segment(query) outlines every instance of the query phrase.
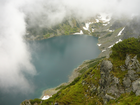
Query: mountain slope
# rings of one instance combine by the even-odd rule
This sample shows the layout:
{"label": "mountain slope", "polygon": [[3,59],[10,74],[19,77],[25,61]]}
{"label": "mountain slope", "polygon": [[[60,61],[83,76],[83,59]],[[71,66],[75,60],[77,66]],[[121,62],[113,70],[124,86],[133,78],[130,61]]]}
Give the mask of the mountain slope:
{"label": "mountain slope", "polygon": [[[115,105],[117,102],[117,105],[124,105],[131,104],[136,105],[140,104],[138,100],[139,100],[140,90],[139,86],[140,76],[140,62],[139,64],[140,58],[140,40],[135,38],[128,38],[130,39],[126,39],[119,43],[114,45],[112,48],[112,53],[109,58],[103,58],[92,60],[88,62],[86,68],[81,69],[78,71],[82,73],[72,82],[66,86],[62,86],[59,91],[50,98],[47,100],[42,101],[42,100],[37,99],[25,101],[20,105],[53,105],[51,104],[58,105],[104,105],[102,104]],[[30,104],[26,104],[27,101]]]}

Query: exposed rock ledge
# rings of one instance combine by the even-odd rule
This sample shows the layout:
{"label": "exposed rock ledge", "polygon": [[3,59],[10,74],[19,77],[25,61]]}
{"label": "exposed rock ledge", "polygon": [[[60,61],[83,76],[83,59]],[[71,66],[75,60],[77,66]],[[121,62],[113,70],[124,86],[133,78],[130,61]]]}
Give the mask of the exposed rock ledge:
{"label": "exposed rock ledge", "polygon": [[101,78],[100,81],[100,87],[97,88],[99,88],[98,92],[98,96],[102,97],[103,99],[104,104],[106,104],[111,98],[111,100],[120,97],[120,95],[124,93],[128,93],[132,91],[134,92],[136,96],[140,95],[140,78],[139,74],[140,70],[140,64],[138,60],[137,61],[137,56],[136,56],[132,58],[127,54],[126,56],[125,65],[120,66],[120,68],[122,71],[126,71],[127,72],[123,79],[122,83],[121,83],[119,78],[115,77],[114,75],[110,73],[113,69],[113,65],[110,61],[106,60],[102,61],[100,69]]}

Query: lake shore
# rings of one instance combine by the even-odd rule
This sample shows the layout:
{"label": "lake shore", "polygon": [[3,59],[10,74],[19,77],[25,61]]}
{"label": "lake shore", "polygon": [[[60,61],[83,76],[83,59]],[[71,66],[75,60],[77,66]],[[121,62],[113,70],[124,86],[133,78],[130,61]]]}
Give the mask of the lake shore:
{"label": "lake shore", "polygon": [[61,89],[61,87],[65,86],[69,84],[77,77],[81,75],[80,71],[81,71],[86,68],[87,68],[88,64],[89,64],[90,60],[85,60],[83,63],[73,70],[70,76],[69,75],[69,79],[67,83],[63,83],[53,88],[50,88],[43,91],[41,96],[40,98],[41,100],[44,96],[48,95],[51,96],[56,93]]}
{"label": "lake shore", "polygon": [[43,91],[41,96],[40,98],[41,100],[44,96],[48,95],[51,96],[59,91],[61,88],[60,89],[56,89],[59,88],[61,86],[65,86],[71,83],[74,79],[80,75],[79,70],[78,69],[80,65],[79,64],[78,68],[74,69],[72,73],[69,77],[69,79],[67,83],[62,83],[59,85],[53,88],[50,88]]}
{"label": "lake shore", "polygon": [[[69,77],[69,79],[67,83],[62,83],[59,85],[55,87],[50,88],[43,91],[41,96],[40,97],[41,100],[43,97],[48,95],[51,96],[59,91],[61,88],[60,89],[56,89],[59,87],[63,85],[67,85],[73,81],[74,79],[80,75],[79,70],[80,72],[79,67],[80,69],[82,64],[83,66],[83,63],[80,65],[75,69],[74,69]],[[101,54],[105,55],[102,53],[104,52],[100,52],[98,56],[96,57],[98,58],[103,56]],[[102,48],[100,45],[99,47],[97,42],[97,45],[100,50],[102,50]],[[100,39],[101,38],[98,38],[98,43],[99,41],[102,42]],[[84,33],[83,35],[85,35]],[[88,34],[87,36],[89,36]],[[85,60],[84,62],[86,62]],[[78,36],[78,35],[77,34],[77,36]],[[88,61],[88,60],[87,59],[87,61]]]}

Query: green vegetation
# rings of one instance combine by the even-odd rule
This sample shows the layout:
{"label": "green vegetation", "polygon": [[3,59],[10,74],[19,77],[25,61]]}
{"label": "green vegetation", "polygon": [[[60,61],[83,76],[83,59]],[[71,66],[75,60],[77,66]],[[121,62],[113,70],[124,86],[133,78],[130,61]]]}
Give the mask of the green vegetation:
{"label": "green vegetation", "polygon": [[123,27],[115,29],[115,32],[114,30],[113,34],[118,35],[118,33],[124,28]]}
{"label": "green vegetation", "polygon": [[33,100],[31,98],[30,103],[33,105],[36,103],[40,104],[41,103],[41,99],[37,99],[37,98]]}
{"label": "green vegetation", "polygon": [[105,38],[110,37],[113,33],[114,32],[109,32],[103,37]]}
{"label": "green vegetation", "polygon": [[140,105],[140,101],[138,100],[140,100],[140,96],[134,96],[136,95],[132,92],[130,93],[126,93],[121,95],[118,99],[114,100],[112,100],[106,105]]}
{"label": "green vegetation", "polygon": [[134,38],[128,38],[130,39],[126,39],[119,43],[114,45],[112,48],[112,52],[111,57],[112,58],[115,60],[116,59],[124,60],[126,56],[126,54],[130,54],[137,55],[139,58],[140,56],[140,41],[138,39]]}

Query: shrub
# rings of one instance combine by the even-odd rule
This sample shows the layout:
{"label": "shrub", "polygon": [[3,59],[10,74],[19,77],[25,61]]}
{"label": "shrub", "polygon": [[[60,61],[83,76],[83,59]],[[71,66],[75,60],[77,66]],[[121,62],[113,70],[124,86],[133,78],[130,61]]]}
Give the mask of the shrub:
{"label": "shrub", "polygon": [[140,56],[140,43],[138,39],[133,37],[132,38],[126,39],[119,43],[114,45],[112,48],[112,51],[111,58],[116,58],[114,59],[118,58],[124,60],[126,56],[126,54],[131,54],[138,55],[139,58]]}

